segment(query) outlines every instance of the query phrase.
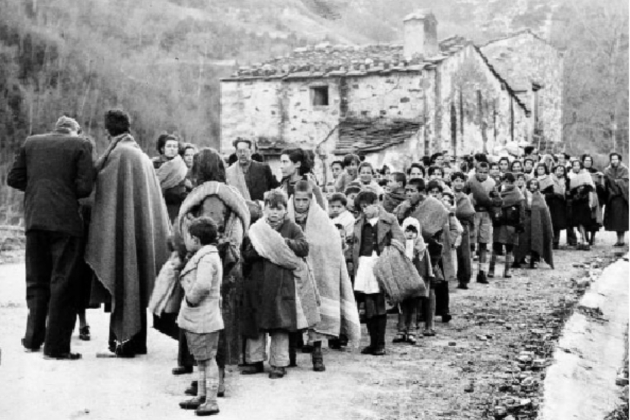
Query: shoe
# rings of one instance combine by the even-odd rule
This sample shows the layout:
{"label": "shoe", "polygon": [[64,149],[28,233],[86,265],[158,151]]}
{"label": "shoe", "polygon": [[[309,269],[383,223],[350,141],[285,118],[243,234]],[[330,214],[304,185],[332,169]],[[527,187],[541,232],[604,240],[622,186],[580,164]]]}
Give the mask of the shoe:
{"label": "shoe", "polygon": [[193,372],[193,367],[191,366],[179,366],[177,367],[172,369],[172,374],[175,375],[189,374]]}
{"label": "shoe", "polygon": [[407,343],[412,344],[410,345],[415,345],[417,343],[416,336],[413,334],[408,334],[407,339]]}
{"label": "shoe", "polygon": [[196,396],[198,392],[198,381],[192,381],[190,386],[184,391],[185,395]]}
{"label": "shoe", "polygon": [[444,323],[448,323],[452,318],[453,317],[449,314],[446,314],[442,315],[442,322]]}
{"label": "shoe", "polygon": [[407,341],[407,337],[405,333],[402,332],[398,332],[392,341],[392,343],[402,343]]}
{"label": "shoe", "polygon": [[303,354],[304,353],[312,353],[313,349],[314,349],[313,345],[309,344],[304,344],[301,350]]}
{"label": "shoe", "polygon": [[33,348],[24,347],[24,352],[28,353],[32,353],[39,352],[41,349],[41,347]]}
{"label": "shoe", "polygon": [[466,283],[462,283],[460,282],[457,287],[458,289],[467,290],[468,290],[468,287]]}
{"label": "shoe", "polygon": [[477,275],[476,280],[478,283],[485,284],[489,284],[486,275],[483,271],[480,271]]}
{"label": "shoe", "polygon": [[512,268],[515,269],[520,269],[521,267],[521,263],[516,261],[512,264]]}
{"label": "shoe", "polygon": [[91,337],[90,332],[90,328],[87,324],[86,326],[79,329],[79,339],[85,341],[90,341]]}
{"label": "shoe", "polygon": [[615,247],[624,247],[625,245],[626,244],[622,242],[618,242],[613,245]]}
{"label": "shoe", "polygon": [[206,402],[206,397],[194,397],[194,398],[184,401],[180,402],[179,404],[180,408],[187,410],[194,410],[198,408],[203,404]]}
{"label": "shoe", "polygon": [[264,372],[264,366],[263,362],[255,362],[257,363],[248,364],[241,369],[241,374],[245,375],[249,375],[253,374],[262,373]]}
{"label": "shoe", "polygon": [[49,360],[78,360],[82,358],[82,355],[79,353],[73,353],[69,352],[67,353],[63,353],[58,355],[54,355],[44,354],[44,359]]}
{"label": "shoe", "polygon": [[271,369],[269,376],[270,379],[278,379],[283,378],[286,374],[286,369],[283,367],[276,367],[272,366]]}
{"label": "shoe", "polygon": [[559,250],[559,245],[558,243],[554,243],[552,247],[553,250]]}
{"label": "shoe", "polygon": [[219,397],[223,398],[225,395],[225,368],[223,367],[224,368],[219,368],[219,381],[217,389],[217,397]]}
{"label": "shoe", "polygon": [[208,416],[216,414],[218,414],[220,411],[218,406],[219,405],[215,402],[208,401],[198,407],[195,411],[196,416]]}
{"label": "shoe", "polygon": [[313,354],[312,352],[312,357],[313,371],[318,372],[323,372],[326,370],[325,366],[323,362],[323,356],[322,351],[320,346],[319,348],[315,348]]}
{"label": "shoe", "polygon": [[365,354],[365,355],[369,354],[373,354],[374,348],[374,347],[370,345],[363,348],[360,352],[361,354]]}
{"label": "shoe", "polygon": [[386,354],[385,348],[382,346],[378,346],[373,350],[371,354],[375,356],[382,356]]}
{"label": "shoe", "polygon": [[436,332],[432,329],[426,329],[423,331],[423,335],[426,336],[435,336],[436,334]]}

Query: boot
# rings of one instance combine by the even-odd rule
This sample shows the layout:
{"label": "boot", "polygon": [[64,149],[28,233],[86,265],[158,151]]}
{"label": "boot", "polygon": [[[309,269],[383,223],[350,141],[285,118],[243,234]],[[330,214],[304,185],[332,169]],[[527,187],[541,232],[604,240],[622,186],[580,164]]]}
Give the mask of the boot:
{"label": "boot", "polygon": [[207,395],[205,402],[198,407],[195,411],[196,416],[208,416],[218,414],[220,410],[217,403],[217,396],[219,387],[219,383],[214,380],[206,380]]}
{"label": "boot", "polygon": [[316,372],[322,372],[326,370],[323,361],[323,356],[321,344],[321,340],[314,343],[314,349],[312,353],[312,357],[313,369]]}
{"label": "boot", "polygon": [[366,324],[368,331],[368,332],[370,339],[370,344],[361,350],[361,354],[372,354],[373,350],[374,350],[376,341],[375,338],[376,333],[375,332],[375,317],[373,317],[366,320]]}
{"label": "boot", "polygon": [[481,284],[489,284],[488,279],[487,281],[486,275],[484,271],[479,271],[478,275],[477,273],[476,281]]}
{"label": "boot", "polygon": [[297,334],[302,334],[300,333],[290,333],[289,336],[289,363],[288,367],[297,367],[297,354],[298,340],[299,338]]}
{"label": "boot", "polygon": [[196,381],[192,381],[190,387],[189,387],[185,390],[185,394],[188,395],[192,396],[196,396],[198,392],[198,381],[194,380]]}
{"label": "boot", "polygon": [[492,278],[494,277],[495,273],[495,267],[497,258],[497,254],[493,251],[492,251],[490,263],[488,272],[487,277]]}
{"label": "boot", "polygon": [[271,370],[269,376],[270,379],[278,379],[283,378],[286,374],[286,369],[285,367],[281,367],[271,366]]}
{"label": "boot", "polygon": [[426,298],[423,307],[425,319],[425,329],[423,335],[427,336],[431,336],[435,335],[434,326],[434,316],[436,303],[435,302],[435,293],[432,289],[428,298]]}
{"label": "boot", "polygon": [[385,339],[386,331],[387,315],[381,315],[376,317],[375,328],[376,335],[375,340],[375,345],[372,355],[379,356],[385,355]]}
{"label": "boot", "polygon": [[505,261],[504,271],[503,276],[505,278],[511,278],[512,276],[510,272],[510,269],[512,261],[512,252],[506,252]]}
{"label": "boot", "polygon": [[224,397],[225,395],[225,368],[223,367],[224,368],[219,368],[219,378],[217,394],[218,397]]}
{"label": "boot", "polygon": [[248,375],[260,373],[264,373],[264,367],[263,362],[254,362],[256,363],[246,364],[241,370],[241,374]]}

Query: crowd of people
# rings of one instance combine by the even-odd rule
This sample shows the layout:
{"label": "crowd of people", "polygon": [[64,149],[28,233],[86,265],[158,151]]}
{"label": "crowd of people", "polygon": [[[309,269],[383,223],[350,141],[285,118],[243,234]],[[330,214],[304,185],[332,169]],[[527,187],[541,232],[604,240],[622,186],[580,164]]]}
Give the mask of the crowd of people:
{"label": "crowd of people", "polygon": [[8,178],[9,186],[25,191],[27,326],[22,345],[31,353],[43,346],[46,359],[80,360],[70,347],[76,316],[80,316],[80,339],[91,339],[84,309],[102,305],[111,313],[108,346],[111,357],[133,357],[147,353],[147,307],[153,315],[153,327],[178,341],[177,362],[173,375],[192,373],[196,365],[198,377],[185,392],[194,397],[179,404],[201,416],[219,413],[217,398],[225,395],[225,365],[240,364],[242,374],[261,374],[268,360],[270,379],[282,379],[297,362],[297,351],[311,353],[313,371],[325,372],[323,343],[336,350],[360,343],[360,323],[366,323],[370,343],[360,353],[375,356],[386,355],[387,312],[398,311],[397,332],[392,342],[415,344],[420,335],[436,336],[435,316],[450,322],[449,283],[466,290],[474,276],[479,285],[498,275],[497,264],[503,262],[502,276],[509,279],[513,268],[535,269],[543,261],[553,269],[553,252],[559,248],[561,231],[566,231],[566,246],[588,251],[601,228],[618,233],[615,246],[623,247],[628,226],[628,171],[619,153],[610,153],[608,166],[602,171],[594,168],[593,156],[542,155],[531,145],[515,155],[491,156],[481,153],[456,159],[447,151],[439,152],[403,168],[377,167],[354,153],[330,163],[331,182],[324,182],[313,173],[313,152],[296,147],[280,152],[281,178],[276,178],[251,139],[235,139],[233,156],[223,157],[215,150],[182,143],[176,135],[164,134],[157,139],[158,156],[150,160],[132,137],[130,116],[118,109],[105,114],[105,126],[111,142],[100,157],[75,120],[62,116],[51,133],[29,137],[17,154]]}

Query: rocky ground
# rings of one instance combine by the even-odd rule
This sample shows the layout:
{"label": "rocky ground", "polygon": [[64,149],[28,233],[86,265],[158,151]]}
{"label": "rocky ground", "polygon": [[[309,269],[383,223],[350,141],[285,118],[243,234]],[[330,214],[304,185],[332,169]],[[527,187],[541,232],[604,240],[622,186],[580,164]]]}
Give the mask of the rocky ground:
{"label": "rocky ground", "polygon": [[[418,339],[418,345],[390,344],[395,332],[396,315],[390,315],[388,326],[388,353],[385,357],[363,356],[355,349],[341,352],[330,350],[325,351],[326,373],[316,373],[311,370],[309,355],[299,355],[298,367],[281,380],[271,381],[266,375],[240,376],[236,367],[229,369],[227,398],[220,400],[221,419],[383,419],[533,419],[537,417],[543,393],[542,383],[556,343],[566,319],[572,313],[579,297],[589,286],[589,279],[597,276],[601,269],[615,259],[612,235],[602,234],[592,251],[559,250],[555,253],[556,268],[516,269],[512,279],[494,278],[489,286],[472,283],[469,290],[451,289],[452,321],[447,324],[437,323],[438,336]],[[149,333],[149,354],[132,360],[96,359],[96,353],[105,350],[108,317],[99,310],[88,311],[88,316],[93,332],[93,340],[88,343],[73,339],[74,350],[83,353],[84,359],[77,362],[46,361],[40,353],[28,354],[23,352],[19,343],[25,320],[23,263],[15,262],[0,266],[0,348],[2,352],[0,371],[0,417],[10,419],[44,418],[55,419],[163,419],[189,418],[194,414],[178,409],[177,402],[184,398],[182,392],[193,376],[174,377],[169,373],[176,360],[176,343],[153,330]]]}

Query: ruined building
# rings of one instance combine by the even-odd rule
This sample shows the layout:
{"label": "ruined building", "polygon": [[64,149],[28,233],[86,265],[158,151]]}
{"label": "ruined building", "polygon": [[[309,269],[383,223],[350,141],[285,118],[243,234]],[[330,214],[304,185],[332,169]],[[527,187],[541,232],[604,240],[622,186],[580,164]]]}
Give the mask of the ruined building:
{"label": "ruined building", "polygon": [[290,55],[273,59],[261,65],[239,69],[233,76],[221,81],[221,148],[224,153],[232,152],[232,141],[239,137],[254,139],[271,160],[285,147],[292,145],[316,149],[319,154],[341,155],[351,152],[365,155],[367,160],[379,166],[387,162],[400,168],[424,155],[448,149],[457,156],[474,151],[493,151],[510,141],[527,141],[548,149],[561,140],[562,55],[555,48],[528,30],[479,46],[456,35],[438,42],[437,21],[431,12],[417,12],[404,18],[404,45],[385,44],[362,46],[336,46],[321,44],[311,48],[298,48]]}

